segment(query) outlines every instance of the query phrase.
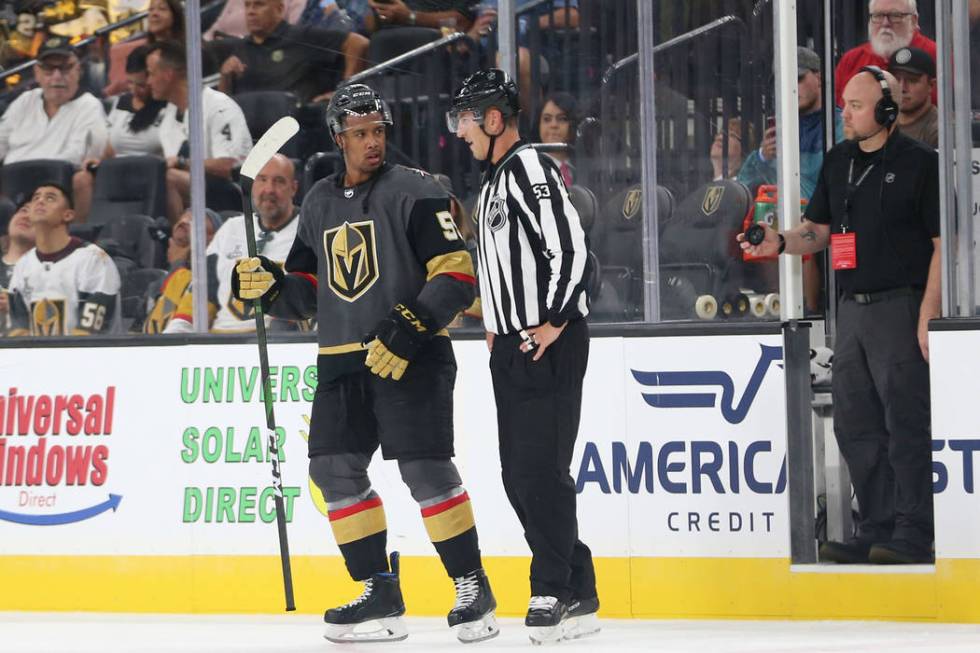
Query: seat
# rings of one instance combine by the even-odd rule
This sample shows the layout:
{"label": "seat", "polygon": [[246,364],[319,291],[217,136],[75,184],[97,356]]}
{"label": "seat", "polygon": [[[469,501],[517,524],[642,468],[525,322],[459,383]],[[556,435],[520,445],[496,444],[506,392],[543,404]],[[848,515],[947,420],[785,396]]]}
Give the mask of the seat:
{"label": "seat", "polygon": [[598,203],[592,191],[582,186],[576,185],[572,185],[568,190],[570,200],[577,213],[579,214],[581,225],[586,234],[590,233],[595,222],[595,219],[598,212]]}
{"label": "seat", "polygon": [[304,197],[317,181],[326,177],[343,167],[343,157],[337,152],[318,152],[309,157],[307,160],[302,173],[301,192]]}
{"label": "seat", "polygon": [[240,214],[243,206],[241,189],[238,185],[227,179],[205,174],[205,199],[206,207],[218,212],[227,211],[236,211]]}
{"label": "seat", "polygon": [[148,269],[130,269],[122,279],[121,296],[123,318],[132,319],[146,314],[145,307],[153,288],[158,288],[163,279],[167,276],[168,271],[149,267]]}
{"label": "seat", "polygon": [[[237,94],[233,98],[243,111],[253,142],[257,142],[262,135],[278,120],[285,116],[295,116],[298,104],[296,96],[292,93],[280,91],[257,91]],[[279,151],[286,156],[292,158],[298,157],[300,152],[298,139],[291,139]]]}
{"label": "seat", "polygon": [[[372,78],[370,85],[392,104],[403,98],[413,98],[420,95],[423,88],[427,88],[432,81],[439,80],[445,85],[445,91],[449,92],[451,60],[447,51],[428,53],[412,61],[408,61],[388,71],[382,76]],[[371,37],[367,55],[367,59],[373,64],[380,64],[413,49],[439,39],[442,35],[439,29],[420,27],[399,27],[378,30]]]}
{"label": "seat", "polygon": [[160,251],[159,242],[153,238],[152,231],[156,225],[152,218],[142,215],[120,216],[105,225],[100,229],[99,240],[112,241],[116,244],[116,255],[128,258],[137,264],[139,268],[152,268],[160,259]]}
{"label": "seat", "polygon": [[53,159],[37,159],[3,164],[0,170],[0,190],[17,205],[42,182],[46,181],[57,183],[70,191],[72,187],[72,180],[76,167],[71,163],[66,161]]}
{"label": "seat", "polygon": [[[614,194],[604,205],[599,222],[593,226],[593,230],[596,252],[604,266],[627,266],[636,274],[642,274],[643,264],[642,238],[643,232],[643,202],[641,186],[634,185]],[[657,186],[658,232],[662,233],[667,224],[672,220],[674,202],[672,193],[665,187]]]}
{"label": "seat", "polygon": [[95,177],[92,206],[87,223],[95,225],[105,224],[119,217],[137,214],[154,218],[166,215],[166,164],[162,158],[151,156],[128,156],[105,159],[99,164]]}

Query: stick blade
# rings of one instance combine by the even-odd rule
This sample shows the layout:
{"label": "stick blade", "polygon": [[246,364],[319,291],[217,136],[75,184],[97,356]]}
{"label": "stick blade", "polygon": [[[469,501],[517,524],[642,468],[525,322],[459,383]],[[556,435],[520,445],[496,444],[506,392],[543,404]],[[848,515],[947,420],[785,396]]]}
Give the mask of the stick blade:
{"label": "stick blade", "polygon": [[268,129],[254,146],[247,157],[241,168],[240,174],[252,180],[269,160],[275,154],[299,131],[299,124],[293,117],[287,116],[280,119]]}

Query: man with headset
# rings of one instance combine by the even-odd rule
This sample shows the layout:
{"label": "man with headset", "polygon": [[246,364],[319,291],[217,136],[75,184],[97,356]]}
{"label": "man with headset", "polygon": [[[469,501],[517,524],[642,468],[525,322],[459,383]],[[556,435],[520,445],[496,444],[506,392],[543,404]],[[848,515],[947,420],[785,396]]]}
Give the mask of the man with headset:
{"label": "man with headset", "polygon": [[820,549],[821,559],[844,563],[932,563],[933,526],[928,351],[928,321],[940,315],[940,248],[938,161],[936,152],[896,130],[898,80],[875,67],[865,67],[849,81],[844,91],[844,130],[848,139],[829,151],[801,225],[780,234],[767,227],[764,241],[753,247],[740,235],[741,247],[756,255],[811,254],[830,246],[839,295],[833,386],[835,433],[859,502],[860,518],[856,536],[845,542],[825,542]]}

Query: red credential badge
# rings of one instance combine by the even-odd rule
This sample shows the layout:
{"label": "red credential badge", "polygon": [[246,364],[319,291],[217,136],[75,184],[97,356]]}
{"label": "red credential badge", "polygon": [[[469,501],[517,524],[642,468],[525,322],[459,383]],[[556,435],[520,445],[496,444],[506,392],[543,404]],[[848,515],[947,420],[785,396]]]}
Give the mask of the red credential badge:
{"label": "red credential badge", "polygon": [[857,268],[856,236],[855,232],[831,234],[831,252],[832,266],[834,270],[848,270]]}

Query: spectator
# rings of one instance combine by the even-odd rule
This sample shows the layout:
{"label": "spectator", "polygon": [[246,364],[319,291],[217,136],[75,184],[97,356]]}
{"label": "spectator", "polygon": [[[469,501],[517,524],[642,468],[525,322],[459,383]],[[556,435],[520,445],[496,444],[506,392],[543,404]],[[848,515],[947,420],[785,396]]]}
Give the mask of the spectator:
{"label": "spectator", "polygon": [[[298,188],[292,160],[277,153],[263,168],[255,178],[252,188],[257,253],[281,266],[285,261],[296,236],[299,212],[293,201]],[[231,288],[232,272],[237,260],[247,255],[247,248],[244,216],[237,216],[227,220],[217,232],[207,251],[209,324],[211,332],[220,333],[250,332],[255,330],[254,309],[251,302],[245,303],[233,297]],[[192,293],[188,290],[182,297],[177,310],[164,333],[180,333],[193,331],[191,312],[193,301]],[[266,315],[267,328],[284,323]]]}
{"label": "spectator", "polygon": [[219,90],[232,94],[253,91],[275,90],[293,92],[302,103],[327,101],[341,78],[345,79],[365,68],[368,38],[355,33],[304,26],[292,26],[283,19],[284,5],[283,0],[244,0],[248,36],[231,44],[228,49],[230,56],[222,63]]}
{"label": "spectator", "polygon": [[448,26],[456,30],[464,32],[470,28],[475,17],[472,7],[472,0],[367,0],[372,11],[368,13],[365,19],[365,27],[368,33],[375,33],[378,29],[402,26],[414,26],[438,29]]}
{"label": "spectator", "polygon": [[[814,190],[822,163],[825,149],[824,142],[821,60],[813,50],[803,47],[798,47],[798,94],[801,198],[808,200]],[[738,180],[747,185],[753,194],[761,184],[777,184],[776,153],[776,126],[767,126],[761,147],[749,154],[738,174]],[[841,112],[835,107],[834,116],[835,142],[843,138]]]}
{"label": "spectator", "polygon": [[71,194],[57,183],[42,182],[33,193],[30,203],[30,219],[35,231],[36,246],[24,255],[15,265],[10,285],[11,335],[57,336],[98,334],[114,331],[119,326],[119,306],[120,276],[112,259],[99,247],[69,235],[68,225],[74,217]]}
{"label": "spectator", "polygon": [[[159,128],[166,102],[152,99],[147,82],[146,57],[150,46],[145,45],[132,51],[126,61],[127,77],[130,92],[112,99],[108,117],[108,144],[102,158],[110,158],[116,156],[162,156],[163,152],[160,142]],[[94,185],[94,171],[100,162],[97,157],[85,161],[81,169],[76,172],[73,180],[77,221],[85,223],[90,209]]]}
{"label": "spectator", "polygon": [[[567,93],[561,92],[556,92],[551,94],[546,98],[537,122],[538,132],[538,142],[546,144],[564,144],[570,146],[574,145],[578,118],[578,105],[574,97]],[[566,149],[547,152],[558,164],[566,187],[570,187],[573,183],[574,169],[571,162],[571,150]]]}
{"label": "spectator", "polygon": [[[190,179],[188,159],[189,149],[186,145],[188,134],[188,88],[186,74],[186,59],[183,47],[172,42],[161,42],[153,45],[147,58],[148,81],[153,99],[164,100],[170,103],[164,110],[164,115],[160,128],[161,145],[167,162],[168,216],[173,224],[189,204]],[[241,108],[226,94],[204,87],[202,93],[205,152],[197,154],[203,156],[205,172],[215,177],[230,179],[232,169],[243,161],[252,147],[252,140]]]}
{"label": "spectator", "polygon": [[101,102],[87,92],[79,93],[80,61],[66,38],[52,37],[43,42],[34,71],[40,87],[23,93],[11,103],[0,120],[0,159],[7,163],[36,159],[57,159],[67,161],[77,166],[88,158],[102,155],[107,141],[106,118]]}
{"label": "spectator", "polygon": [[116,95],[129,89],[127,64],[129,55],[137,48],[160,41],[170,40],[183,44],[185,40],[184,15],[180,0],[151,0],[148,10],[146,36],[115,44],[110,48],[109,75],[109,83],[102,92],[106,96]]}
{"label": "spectator", "polygon": [[29,251],[35,246],[34,228],[30,220],[30,199],[25,199],[11,218],[7,228],[7,245],[6,250],[0,258],[0,335],[6,334],[10,327],[10,318],[9,286],[15,264]]}
{"label": "spectator", "polygon": [[339,29],[345,31],[352,31],[362,34],[366,34],[364,22],[365,17],[370,10],[366,0],[308,0],[299,22],[300,24],[327,29]]}
{"label": "spectator", "polygon": [[[245,0],[227,0],[220,14],[213,24],[203,35],[203,40],[210,41],[220,38],[244,38],[252,31],[248,26],[247,5]],[[307,0],[282,0],[283,6],[283,19],[291,25],[298,25],[307,5]]]}
{"label": "spectator", "polygon": [[[742,135],[742,118],[734,117],[729,119],[727,130],[717,132],[711,146],[710,157],[713,170],[713,180],[718,181],[735,177],[735,173],[742,164],[743,158]],[[754,145],[753,128],[752,123],[746,123],[747,135],[751,142],[746,149],[750,149]],[[724,159],[724,144],[727,137],[727,160]]]}
{"label": "spectator", "polygon": [[[836,106],[843,107],[842,93],[847,83],[862,67],[871,65],[886,69],[890,56],[899,49],[911,46],[924,50],[935,62],[936,54],[936,43],[920,33],[916,0],[870,0],[868,29],[869,41],[846,52],[837,65],[834,77]],[[931,100],[934,105],[937,101],[937,96],[934,89]]]}
{"label": "spectator", "polygon": [[[137,318],[135,325],[137,330],[147,334],[156,334],[163,333],[177,311],[184,294],[189,292],[191,281],[192,214],[189,208],[180,217],[172,229],[168,240],[167,257],[169,274],[161,283],[148,307],[148,312],[145,317]],[[216,232],[222,225],[222,219],[218,213],[210,209],[205,209],[205,223],[206,245],[210,245]],[[192,312],[188,307],[188,315]]]}
{"label": "spectator", "polygon": [[917,48],[902,48],[894,53],[889,61],[889,71],[893,73],[901,85],[898,121],[899,129],[907,135],[924,143],[934,149],[938,149],[938,111],[929,98],[936,88],[936,70],[935,63],[926,52]]}

